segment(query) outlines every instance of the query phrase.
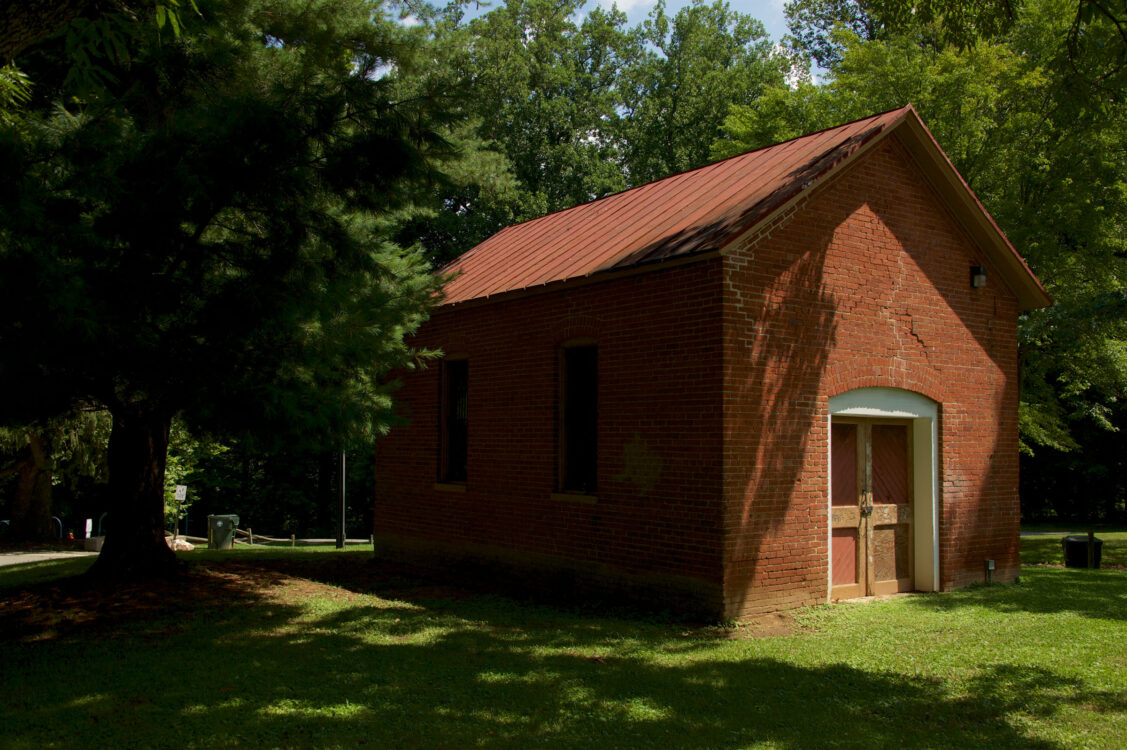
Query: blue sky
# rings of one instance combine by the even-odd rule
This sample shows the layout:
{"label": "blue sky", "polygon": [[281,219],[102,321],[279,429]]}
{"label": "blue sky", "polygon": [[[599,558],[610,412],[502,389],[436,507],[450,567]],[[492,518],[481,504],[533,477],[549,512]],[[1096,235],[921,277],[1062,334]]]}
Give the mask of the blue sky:
{"label": "blue sky", "polygon": [[[777,42],[786,32],[785,18],[783,10],[784,0],[727,0],[733,10],[755,17],[762,22],[773,39]],[[618,8],[626,13],[632,25],[645,18],[654,4],[654,0],[617,0]],[[667,0],[666,13],[672,15],[681,7],[689,4],[690,0]],[[599,4],[609,7],[613,0],[597,0]]]}
{"label": "blue sky", "polygon": [[[734,10],[751,16],[761,21],[774,41],[779,41],[786,32],[784,9],[785,0],[728,0],[730,7]],[[627,14],[630,25],[636,24],[647,17],[657,0],[588,0],[588,8],[597,4],[607,7],[614,3]],[[480,6],[468,5],[465,9],[468,18],[475,17],[503,4],[504,0],[484,0]],[[691,0],[666,0],[666,11],[668,15],[673,15],[683,6],[690,4]],[[408,16],[405,22],[408,26],[417,23],[412,16]],[[443,6],[443,0],[430,0],[437,7]],[[704,0],[710,4],[714,0]]]}

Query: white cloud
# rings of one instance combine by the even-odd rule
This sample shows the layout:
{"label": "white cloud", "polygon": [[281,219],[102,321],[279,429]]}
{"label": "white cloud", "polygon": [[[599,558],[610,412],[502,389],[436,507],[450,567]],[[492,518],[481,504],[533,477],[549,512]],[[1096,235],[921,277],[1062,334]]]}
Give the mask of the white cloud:
{"label": "white cloud", "polygon": [[609,9],[613,5],[617,5],[618,9],[628,14],[632,14],[636,10],[643,8],[648,10],[654,4],[654,0],[599,0],[599,6]]}

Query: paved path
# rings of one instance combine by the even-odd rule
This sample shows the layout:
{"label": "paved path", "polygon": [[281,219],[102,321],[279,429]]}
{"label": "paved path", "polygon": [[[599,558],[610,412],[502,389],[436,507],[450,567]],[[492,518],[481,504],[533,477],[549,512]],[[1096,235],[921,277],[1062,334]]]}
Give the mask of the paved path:
{"label": "paved path", "polygon": [[66,559],[70,558],[96,556],[97,552],[75,551],[45,551],[41,552],[0,552],[0,567],[57,559]]}

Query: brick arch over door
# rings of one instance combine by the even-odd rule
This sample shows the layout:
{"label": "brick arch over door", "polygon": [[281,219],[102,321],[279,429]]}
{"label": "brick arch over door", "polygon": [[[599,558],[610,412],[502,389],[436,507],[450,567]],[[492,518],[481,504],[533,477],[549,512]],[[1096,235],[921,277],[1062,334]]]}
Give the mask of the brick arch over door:
{"label": "brick arch over door", "polygon": [[832,399],[843,393],[861,389],[894,389],[918,394],[942,405],[947,399],[943,378],[932,369],[916,366],[903,360],[890,362],[886,359],[859,359],[830,366],[824,378],[824,391],[827,397]]}
{"label": "brick arch over door", "polygon": [[[940,484],[939,480],[940,402],[924,394],[907,389],[881,386],[863,386],[835,394],[827,400],[827,434],[831,434],[834,417],[907,420],[911,426],[912,455],[910,475],[913,487],[914,586],[916,590],[935,591],[940,589],[939,554]],[[833,480],[832,470],[827,472],[827,513],[832,514],[832,496]],[[827,440],[827,465],[832,467],[832,444]],[[831,568],[827,582],[827,597],[832,587],[833,573]],[[828,529],[827,549],[832,548],[832,530]],[[883,382],[889,382],[886,374]]]}

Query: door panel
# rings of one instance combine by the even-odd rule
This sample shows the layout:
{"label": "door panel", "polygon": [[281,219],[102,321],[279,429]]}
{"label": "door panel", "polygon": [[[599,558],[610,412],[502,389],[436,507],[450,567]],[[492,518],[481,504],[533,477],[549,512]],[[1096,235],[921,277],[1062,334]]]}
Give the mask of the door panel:
{"label": "door panel", "polygon": [[831,438],[833,487],[831,502],[832,506],[857,506],[857,494],[858,488],[857,477],[857,447],[858,425],[849,423],[841,424],[833,423]]}
{"label": "door panel", "polygon": [[870,540],[873,571],[872,593],[894,593],[912,589],[910,560],[912,537],[910,523],[911,496],[909,481],[909,431],[907,425],[874,424],[871,428],[872,458],[873,511],[870,521],[872,530]]}
{"label": "door panel", "polygon": [[874,504],[908,504],[908,431],[906,426],[898,425],[873,425],[871,429],[873,473],[873,484]]}
{"label": "door panel", "polygon": [[839,599],[912,590],[912,493],[910,479],[911,449],[909,424],[854,420],[839,422],[836,418],[831,425],[832,487],[832,569],[831,596]]}
{"label": "door panel", "polygon": [[878,526],[873,530],[872,540],[875,580],[879,582],[894,581],[910,576],[907,537],[907,526],[902,525]]}
{"label": "door panel", "polygon": [[857,552],[857,529],[839,528],[833,530],[833,585],[837,586],[858,583],[856,560]]}
{"label": "door panel", "polygon": [[858,446],[859,425],[850,423],[839,424],[834,422],[831,431],[832,477],[832,511],[831,562],[833,574],[831,591],[834,598],[853,598],[864,595],[866,586],[863,579],[864,565],[862,558],[864,551],[861,535],[863,529],[859,503]]}

